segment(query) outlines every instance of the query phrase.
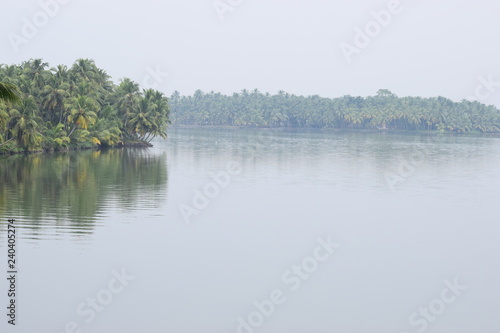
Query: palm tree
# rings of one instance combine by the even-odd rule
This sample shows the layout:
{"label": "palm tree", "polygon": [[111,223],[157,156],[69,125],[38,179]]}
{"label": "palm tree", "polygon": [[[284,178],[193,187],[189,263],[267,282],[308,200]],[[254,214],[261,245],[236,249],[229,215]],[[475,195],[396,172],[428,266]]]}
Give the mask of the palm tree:
{"label": "palm tree", "polygon": [[31,82],[34,87],[41,89],[45,86],[46,78],[48,72],[45,67],[48,67],[48,63],[43,62],[41,59],[32,59],[28,61],[23,63],[22,66],[24,70],[23,71],[26,76]]}
{"label": "palm tree", "polygon": [[92,99],[86,96],[80,95],[71,99],[67,106],[70,110],[70,114],[68,117],[68,122],[72,125],[72,129],[68,135],[70,137],[79,125],[83,129],[87,129],[89,125],[94,123],[97,116],[98,106],[96,102]]}
{"label": "palm tree", "polygon": [[115,101],[114,104],[121,115],[124,126],[126,127],[129,120],[132,116],[140,98],[140,94],[139,85],[131,80],[125,77],[120,83],[116,89],[113,97]]}
{"label": "palm tree", "polygon": [[37,116],[38,107],[34,98],[33,97],[29,97],[22,100],[18,105],[17,109],[12,109],[9,111],[10,121],[8,126],[10,129],[11,139],[15,139],[18,145],[28,150],[35,148],[41,141],[41,134],[38,132],[40,120]]}
{"label": "palm tree", "polygon": [[150,132],[154,125],[154,110],[152,110],[151,104],[149,100],[143,97],[139,102],[133,114],[128,123],[129,133],[132,135],[137,134],[140,140],[141,140],[145,137],[148,132]]}
{"label": "palm tree", "polygon": [[[157,136],[166,137],[166,130],[169,123],[169,101],[162,93],[153,90],[141,92],[138,84],[128,79],[123,80],[119,86],[115,85],[106,71],[97,68],[93,60],[87,59],[79,59],[70,67],[63,65],[51,67],[40,59],[31,59],[19,65],[0,65],[0,146],[10,142],[8,149],[13,149],[17,146],[31,149],[40,146],[40,139],[44,137],[41,147],[48,149],[61,148],[68,144],[68,140],[77,145],[100,141],[104,145],[114,145],[123,141],[124,137],[139,138],[146,141]],[[193,103],[202,111],[204,107],[211,110],[203,116],[208,119],[216,119],[217,109],[210,100],[201,100],[203,104]]]}
{"label": "palm tree", "polygon": [[69,94],[68,95],[67,89],[69,89],[69,84],[65,83],[57,88],[47,85],[44,89],[43,94],[45,95],[42,101],[42,107],[47,111],[46,114],[45,120],[51,121],[53,125],[63,122],[63,118],[64,112],[65,101]]}
{"label": "palm tree", "polygon": [[0,82],[0,100],[1,100],[12,103],[18,103],[21,101],[20,92],[18,88],[12,84]]}
{"label": "palm tree", "polygon": [[98,71],[98,69],[93,60],[87,59],[78,59],[75,63],[71,68],[70,71],[75,74],[79,81],[93,81],[95,78]]}
{"label": "palm tree", "polygon": [[65,65],[58,65],[57,67],[49,69],[54,73],[52,75],[55,85],[60,85],[65,82],[68,82],[69,75],[67,66]]}

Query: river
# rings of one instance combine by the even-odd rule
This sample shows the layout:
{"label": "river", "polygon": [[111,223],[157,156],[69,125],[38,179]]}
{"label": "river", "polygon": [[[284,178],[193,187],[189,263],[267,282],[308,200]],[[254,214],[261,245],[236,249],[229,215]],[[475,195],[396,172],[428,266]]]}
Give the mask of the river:
{"label": "river", "polygon": [[122,149],[0,157],[0,273],[8,278],[8,218],[16,221],[16,328],[7,323],[8,283],[4,277],[0,284],[1,332],[183,333],[236,332],[288,333],[441,332],[494,332],[498,329],[500,244],[499,239],[500,139],[495,137],[412,133],[253,129],[171,128],[167,141],[156,141],[151,149]]}

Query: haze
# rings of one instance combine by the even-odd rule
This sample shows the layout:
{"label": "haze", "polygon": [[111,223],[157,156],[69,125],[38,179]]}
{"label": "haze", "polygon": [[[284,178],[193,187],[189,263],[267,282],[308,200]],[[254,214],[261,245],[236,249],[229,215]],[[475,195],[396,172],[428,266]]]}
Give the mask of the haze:
{"label": "haze", "polygon": [[[223,12],[224,21],[214,8],[214,0],[166,1],[152,0],[134,1],[60,0],[60,8],[47,22],[43,21],[37,32],[27,38],[22,31],[27,19],[30,23],[42,9],[38,0],[3,1],[0,25],[3,36],[0,40],[1,64],[20,63],[31,58],[42,58],[52,66],[63,63],[69,65],[79,58],[93,58],[99,67],[106,69],[116,82],[125,76],[143,84],[151,71],[169,72],[154,82],[155,87],[169,95],[176,90],[189,95],[198,89],[228,93],[257,88],[262,91],[274,93],[281,90],[296,94],[335,97],[345,95],[373,95],[379,88],[386,88],[400,96],[444,96],[457,101],[474,96],[484,103],[500,106],[500,74],[496,65],[500,56],[500,45],[496,40],[500,25],[497,15],[500,9],[500,3],[491,0],[465,1],[450,0],[432,1],[400,0],[400,10],[378,34],[348,62],[340,47],[342,42],[353,44],[356,28],[364,29],[374,18],[372,12],[387,9],[391,1],[370,1],[324,0],[308,1],[220,0],[224,4],[233,3],[232,11]],[[13,33],[26,39],[21,43],[12,43]],[[490,84],[484,88],[484,82],[490,80]]]}

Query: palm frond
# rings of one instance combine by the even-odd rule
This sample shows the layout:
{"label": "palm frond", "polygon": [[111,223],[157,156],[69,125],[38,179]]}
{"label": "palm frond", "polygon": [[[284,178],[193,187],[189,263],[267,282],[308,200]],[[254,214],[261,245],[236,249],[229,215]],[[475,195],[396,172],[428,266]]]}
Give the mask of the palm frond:
{"label": "palm frond", "polygon": [[8,102],[17,103],[21,101],[21,94],[18,88],[10,83],[6,83],[0,82],[0,100],[3,100]]}

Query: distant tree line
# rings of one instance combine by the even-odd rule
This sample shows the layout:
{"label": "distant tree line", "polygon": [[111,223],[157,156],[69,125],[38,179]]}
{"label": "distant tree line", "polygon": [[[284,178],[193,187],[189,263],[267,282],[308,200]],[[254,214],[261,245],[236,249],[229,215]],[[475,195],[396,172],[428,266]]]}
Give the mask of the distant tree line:
{"label": "distant tree line", "polygon": [[172,113],[171,118],[174,125],[281,127],[308,128],[365,129],[385,129],[419,131],[480,132],[500,133],[500,112],[496,107],[465,100],[458,103],[443,97],[424,98],[420,97],[399,97],[383,88],[375,96],[365,97],[344,96],[337,98],[323,98],[319,96],[298,96],[281,91],[277,94],[262,93],[257,90],[250,91],[246,90],[228,96],[220,93],[196,91],[193,96],[181,96],[178,92],[174,92],[170,99]]}
{"label": "distant tree line", "polygon": [[165,138],[169,119],[169,108],[168,99],[160,92],[152,89],[141,90],[138,84],[126,78],[116,86],[106,71],[97,67],[93,60],[79,59],[70,67],[62,65],[52,68],[40,59],[33,59],[18,65],[0,65],[0,152],[43,150],[60,150],[98,146],[112,146],[130,143],[145,143],[157,136]]}
{"label": "distant tree line", "polygon": [[112,146],[136,143],[145,143],[158,136],[165,138],[168,124],[172,122],[176,125],[317,128],[356,129],[391,129],[396,130],[500,133],[500,112],[496,107],[466,100],[455,102],[443,97],[424,98],[420,97],[399,97],[385,89],[379,90],[375,96],[363,97],[345,96],[337,98],[323,98],[319,96],[298,96],[281,91],[275,94],[244,90],[229,96],[214,92],[206,93],[198,90],[191,96],[182,96],[175,91],[169,100],[161,92],[151,89],[141,90],[138,84],[126,78],[115,85],[105,70],[98,68],[92,59],[79,59],[70,67],[63,65],[51,68],[42,59],[32,59],[19,65],[0,65],[0,153],[20,151],[47,150],[61,150],[101,146]]}

